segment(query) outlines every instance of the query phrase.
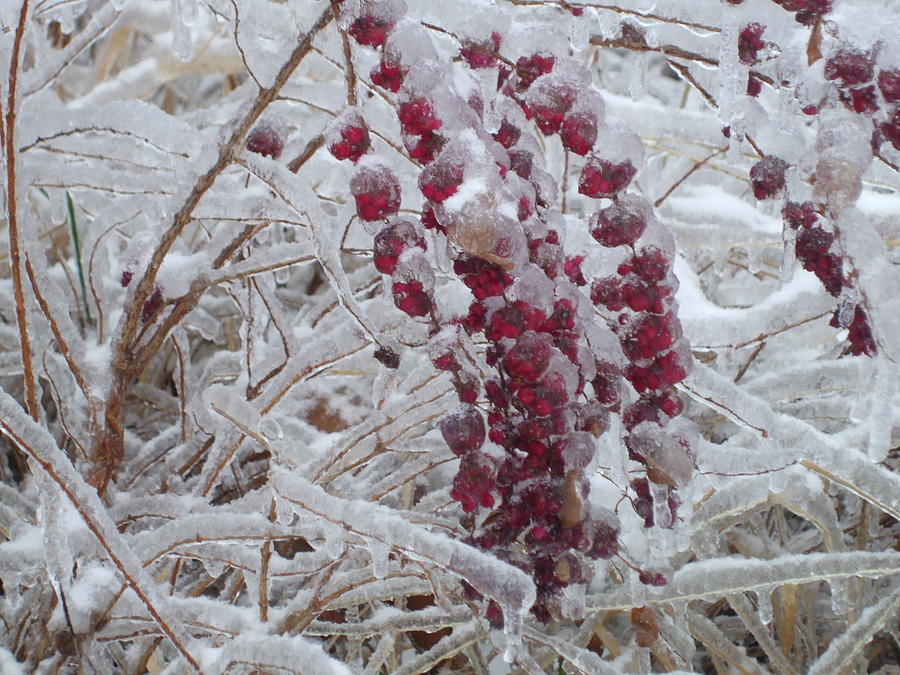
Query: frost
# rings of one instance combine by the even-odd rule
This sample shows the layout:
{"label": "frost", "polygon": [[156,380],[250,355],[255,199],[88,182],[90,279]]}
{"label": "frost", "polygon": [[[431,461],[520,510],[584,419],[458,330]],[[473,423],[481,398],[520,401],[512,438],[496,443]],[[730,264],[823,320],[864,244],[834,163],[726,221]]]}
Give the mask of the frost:
{"label": "frost", "polygon": [[890,0],[738,0],[575,2],[236,0],[111,1],[0,6],[4,189],[0,262],[0,569],[0,672],[477,672],[868,672],[882,668],[897,607],[896,521],[900,520],[898,206],[900,151],[900,13]]}

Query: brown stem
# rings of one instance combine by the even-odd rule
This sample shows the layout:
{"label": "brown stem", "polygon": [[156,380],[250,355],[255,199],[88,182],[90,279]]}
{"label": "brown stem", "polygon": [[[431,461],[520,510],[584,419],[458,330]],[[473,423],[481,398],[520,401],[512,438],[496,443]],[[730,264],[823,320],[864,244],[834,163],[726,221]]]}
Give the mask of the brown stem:
{"label": "brown stem", "polygon": [[17,210],[16,175],[16,152],[14,144],[16,117],[16,103],[18,72],[22,40],[25,30],[28,12],[29,0],[23,0],[15,34],[9,72],[7,105],[4,138],[6,154],[7,202],[7,214],[12,277],[17,325],[19,333],[21,357],[23,365],[26,408],[33,419],[37,422],[39,415],[36,380],[34,375],[22,276],[22,243],[19,238]]}
{"label": "brown stem", "polygon": [[[345,74],[347,91],[347,98],[348,106],[352,107],[357,105],[356,84],[357,80],[352,59],[352,54],[350,42],[346,31],[336,23],[342,42],[342,46],[346,64]],[[339,7],[339,0],[331,0],[332,9],[335,17],[339,16],[340,12]]]}
{"label": "brown stem", "polygon": [[102,495],[124,453],[123,417],[125,396],[130,383],[149,360],[146,349],[139,360],[135,356],[136,338],[142,326],[141,317],[144,305],[156,286],[156,278],[163,261],[178,237],[190,221],[195,208],[214,183],[216,179],[232,161],[241,142],[268,106],[277,96],[295,70],[312,49],[313,38],[333,19],[330,5],[322,13],[315,23],[301,39],[276,76],[271,87],[260,90],[244,117],[235,127],[228,141],[223,145],[213,166],[196,181],[186,201],[174,216],[172,224],[164,233],[152,254],[145,273],[138,283],[123,323],[123,327],[112,363],[112,382],[104,411],[105,429],[99,435],[94,447],[90,480]]}
{"label": "brown stem", "polygon": [[677,181],[658,199],[654,202],[654,207],[658,208],[670,195],[676,189],[694,173],[712,159],[726,151],[728,147],[724,147],[717,150],[703,159],[697,162]]}

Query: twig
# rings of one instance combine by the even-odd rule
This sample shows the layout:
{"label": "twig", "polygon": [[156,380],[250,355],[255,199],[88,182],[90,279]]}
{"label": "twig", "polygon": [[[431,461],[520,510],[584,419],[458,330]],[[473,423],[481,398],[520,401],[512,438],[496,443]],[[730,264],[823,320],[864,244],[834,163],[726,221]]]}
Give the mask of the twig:
{"label": "twig", "polygon": [[12,276],[16,316],[20,342],[20,351],[23,367],[26,406],[31,418],[37,421],[39,417],[39,407],[37,397],[37,386],[34,374],[22,275],[22,243],[19,237],[17,206],[16,173],[16,149],[14,144],[16,120],[18,74],[22,41],[26,27],[29,4],[29,0],[23,0],[15,33],[8,80],[8,90],[4,137],[6,154],[7,204],[7,216]]}
{"label": "twig", "polygon": [[672,193],[676,189],[694,173],[701,168],[712,159],[726,151],[727,147],[717,150],[701,160],[697,162],[677,181],[658,199],[654,202],[654,207],[658,208]]}
{"label": "twig", "polygon": [[[91,482],[103,494],[124,452],[124,432],[123,423],[125,394],[130,381],[139,371],[134,357],[135,339],[142,324],[141,317],[144,305],[156,286],[156,277],[167,254],[191,219],[194,210],[220,174],[232,161],[239,144],[269,105],[277,96],[295,70],[311,50],[313,38],[332,20],[332,11],[330,6],[324,10],[315,23],[302,38],[277,74],[271,87],[261,89],[247,112],[234,129],[228,141],[223,145],[213,166],[196,181],[186,201],[174,216],[171,226],[164,232],[151,256],[145,273],[138,283],[125,317],[112,363],[112,381],[104,412],[105,429],[95,442],[92,459]],[[146,350],[140,363],[146,364],[149,359]]]}
{"label": "twig", "polygon": [[[346,64],[345,74],[347,91],[347,98],[348,106],[353,107],[357,105],[356,82],[357,79],[353,62],[350,42],[346,31],[336,22],[337,29],[341,38],[343,51]],[[335,17],[339,16],[340,12],[339,5],[339,0],[331,0],[332,9]]]}

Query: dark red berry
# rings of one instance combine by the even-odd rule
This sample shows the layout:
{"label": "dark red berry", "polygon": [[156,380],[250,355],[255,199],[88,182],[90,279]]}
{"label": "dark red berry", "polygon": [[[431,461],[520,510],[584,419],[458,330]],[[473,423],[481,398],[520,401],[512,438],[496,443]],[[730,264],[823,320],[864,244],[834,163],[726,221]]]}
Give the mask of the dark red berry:
{"label": "dark red berry", "polygon": [[436,116],[430,101],[422,96],[402,103],[398,110],[398,117],[404,132],[416,136],[424,136],[440,128],[443,124]]}
{"label": "dark red berry", "polygon": [[521,133],[520,129],[504,118],[497,132],[493,134],[494,139],[504,147],[510,149],[518,143]]}
{"label": "dark red berry", "polygon": [[788,164],[783,160],[774,156],[766,156],[755,164],[750,170],[750,174],[754,195],[759,201],[775,197],[785,187],[785,174]]}
{"label": "dark red berry", "polygon": [[400,188],[398,180],[390,169],[386,166],[373,163],[359,167],[350,182],[350,188],[355,200],[358,216],[365,221],[373,221],[383,219],[398,212],[400,202]]}
{"label": "dark red berry", "polygon": [[326,131],[327,146],[329,151],[338,160],[349,159],[354,162],[358,161],[368,150],[371,144],[368,128],[363,118],[354,110],[337,118]]}
{"label": "dark red berry", "polygon": [[400,255],[409,248],[415,246],[425,250],[426,246],[424,239],[419,233],[412,222],[404,220],[399,220],[386,225],[375,235],[373,250],[375,268],[383,274],[390,275],[394,273]]}
{"label": "dark red berry", "polygon": [[583,168],[579,183],[579,193],[593,198],[610,197],[618,193],[628,185],[636,173],[635,167],[627,160],[620,163],[615,163],[599,158],[591,157]]}
{"label": "dark red berry", "polygon": [[395,351],[387,347],[381,346],[376,349],[373,355],[376,360],[389,369],[398,369],[400,362],[400,357]]}
{"label": "dark red berry", "polygon": [[394,22],[384,18],[371,15],[362,15],[354,20],[347,31],[359,44],[371,46],[376,48],[381,46],[385,41],[389,32],[393,29]]}
{"label": "dark red berry", "polygon": [[561,130],[561,138],[564,148],[582,156],[586,155],[593,147],[597,137],[597,114],[590,111],[579,111],[571,113],[566,117]]}
{"label": "dark red berry", "polygon": [[645,214],[633,204],[621,201],[603,209],[590,218],[589,226],[593,237],[604,246],[611,247],[634,243],[644,231],[647,225]]}
{"label": "dark red berry", "polygon": [[497,62],[497,55],[501,42],[501,35],[496,31],[491,33],[490,39],[479,42],[467,39],[462,42],[460,54],[469,66],[474,69],[487,68],[495,66]]}
{"label": "dark red berry", "polygon": [[472,405],[466,405],[459,410],[449,414],[442,419],[439,424],[442,436],[452,452],[458,456],[477,450],[483,445],[486,435],[484,420],[480,412]]}
{"label": "dark red berry", "polygon": [[759,51],[766,47],[766,42],[760,38],[765,30],[765,26],[759,23],[751,23],[744,27],[741,31],[738,38],[738,50],[739,60],[744,64],[750,66],[757,64],[759,61]]}
{"label": "dark red berry", "polygon": [[519,86],[521,90],[527,89],[533,83],[535,79],[552,71],[555,64],[555,56],[537,53],[529,57],[520,57],[516,63],[516,73],[519,79]]}
{"label": "dark red berry", "polygon": [[896,68],[889,70],[882,70],[878,76],[878,86],[885,101],[889,103],[900,101],[900,68]]}
{"label": "dark red berry", "polygon": [[826,79],[831,80],[840,79],[844,86],[851,86],[869,83],[873,77],[873,66],[869,56],[858,50],[848,48],[840,50],[826,61],[824,73]]}
{"label": "dark red berry", "polygon": [[246,146],[248,151],[268,157],[276,159],[280,156],[283,149],[283,139],[273,124],[266,122],[262,122],[251,131],[247,139]]}
{"label": "dark red berry", "polygon": [[412,280],[408,282],[393,283],[392,292],[395,304],[400,310],[413,317],[418,317],[427,315],[431,308],[431,302],[430,297],[423,289],[422,283],[416,280]]}

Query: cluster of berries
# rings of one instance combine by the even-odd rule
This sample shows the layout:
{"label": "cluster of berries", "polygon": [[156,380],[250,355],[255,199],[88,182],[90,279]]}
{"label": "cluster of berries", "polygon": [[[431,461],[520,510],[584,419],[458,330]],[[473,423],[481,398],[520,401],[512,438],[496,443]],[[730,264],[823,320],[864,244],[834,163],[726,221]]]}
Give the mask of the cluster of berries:
{"label": "cluster of berries", "polygon": [[[840,296],[848,282],[845,278],[843,267],[843,258],[832,250],[835,239],[834,234],[819,225],[820,217],[812,202],[788,202],[782,211],[786,225],[797,231],[795,250],[797,259],[806,270],[814,273],[821,282],[828,293],[835,297]],[[848,329],[848,340],[850,344],[850,352],[855,355],[865,354],[871,356],[877,351],[866,312],[858,303],[851,313],[836,309],[830,323],[834,327]]]}
{"label": "cluster of berries", "polygon": [[[583,256],[566,256],[552,206],[556,189],[525,137],[518,115],[509,114],[491,134],[484,127],[481,100],[456,100],[448,109],[467,105],[474,113],[471,122],[442,117],[433,92],[414,84],[415,64],[404,70],[392,36],[397,17],[362,2],[363,14],[349,17],[350,33],[359,43],[382,49],[381,59],[371,78],[376,85],[399,94],[396,110],[408,154],[422,166],[418,183],[424,202],[420,224],[397,217],[401,193],[395,174],[369,156],[360,160],[350,185],[361,221],[381,224],[374,241],[375,268],[391,278],[396,307],[431,324],[430,355],[435,368],[450,374],[460,405],[440,421],[441,435],[460,462],[451,494],[467,515],[470,544],[490,551],[532,575],[538,591],[533,614],[544,622],[562,614],[564,588],[589,581],[596,560],[619,555],[619,520],[612,512],[590,503],[588,469],[596,460],[597,437],[608,429],[610,411],[621,412],[629,430],[650,419],[660,427],[682,409],[671,387],[686,376],[686,352],[672,297],[675,285],[667,254],[647,246],[620,267],[621,294],[633,313],[615,325],[621,349],[595,336],[610,330],[597,324],[582,269]],[[559,134],[566,150],[587,157],[578,187],[583,195],[613,200],[590,220],[593,234],[604,246],[633,246],[653,216],[646,202],[620,194],[636,174],[641,148],[614,157],[595,149],[599,133],[622,133],[603,124],[603,102],[590,87],[587,71],[546,53],[520,57],[511,70],[498,57],[502,36],[493,32],[487,40],[460,39],[460,62],[474,70],[497,68],[499,98],[512,100],[545,136]],[[432,230],[452,242],[453,273],[473,294],[467,314],[451,318],[435,305],[434,280],[421,228]],[[364,121],[353,111],[338,118],[329,148],[336,157],[356,161],[369,146]],[[651,527],[654,491],[645,478],[631,485],[633,507]],[[476,198],[455,199],[467,182],[494,186]],[[623,378],[628,378],[641,396],[623,411]],[[666,471],[652,471],[636,440],[630,455],[646,465],[651,483]],[[504,621],[499,607],[489,600],[485,616],[497,628]],[[469,349],[486,342],[484,360],[477,368]],[[642,572],[643,583],[665,583],[657,573]],[[671,499],[672,523],[677,502],[673,489]],[[464,586],[471,597],[482,599],[474,589]]]}

